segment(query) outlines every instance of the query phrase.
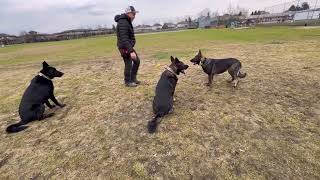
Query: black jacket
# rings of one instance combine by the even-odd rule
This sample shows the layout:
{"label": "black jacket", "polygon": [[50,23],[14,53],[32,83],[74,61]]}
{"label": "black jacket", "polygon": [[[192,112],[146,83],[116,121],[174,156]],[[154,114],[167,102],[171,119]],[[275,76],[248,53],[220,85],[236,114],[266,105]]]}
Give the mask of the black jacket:
{"label": "black jacket", "polygon": [[136,42],[135,37],[133,26],[131,21],[127,15],[126,14],[123,14],[115,16],[115,21],[117,22],[117,26],[116,30],[117,34],[117,45],[119,49],[123,49],[130,53],[134,51],[133,48],[134,47]]}

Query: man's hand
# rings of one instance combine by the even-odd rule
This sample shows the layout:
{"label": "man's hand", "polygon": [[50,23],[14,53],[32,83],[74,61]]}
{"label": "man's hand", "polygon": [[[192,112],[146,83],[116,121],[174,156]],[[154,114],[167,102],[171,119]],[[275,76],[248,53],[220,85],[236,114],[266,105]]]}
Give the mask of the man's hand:
{"label": "man's hand", "polygon": [[130,56],[132,60],[136,60],[137,58],[137,56],[135,52],[132,52],[131,51]]}

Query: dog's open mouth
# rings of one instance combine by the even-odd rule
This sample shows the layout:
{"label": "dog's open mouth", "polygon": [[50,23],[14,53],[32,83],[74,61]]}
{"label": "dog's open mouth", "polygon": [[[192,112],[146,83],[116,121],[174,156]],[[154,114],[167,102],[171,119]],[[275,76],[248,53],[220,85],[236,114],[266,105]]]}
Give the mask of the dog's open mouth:
{"label": "dog's open mouth", "polygon": [[197,65],[199,63],[195,61],[192,61],[190,62],[194,64],[192,65]]}

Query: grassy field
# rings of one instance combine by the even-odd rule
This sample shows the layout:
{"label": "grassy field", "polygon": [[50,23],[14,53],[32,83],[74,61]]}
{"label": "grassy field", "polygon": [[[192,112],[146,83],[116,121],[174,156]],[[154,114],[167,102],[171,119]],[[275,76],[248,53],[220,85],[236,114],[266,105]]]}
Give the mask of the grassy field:
{"label": "grassy field", "polygon": [[[301,29],[279,27],[236,30],[196,30],[136,36],[138,43],[136,48],[141,58],[141,66],[139,78],[144,84],[133,90],[123,87],[123,62],[115,46],[116,38],[111,36],[56,42],[15,45],[0,49],[0,179],[184,179],[320,179],[320,29]],[[65,72],[65,76],[54,80],[56,98],[66,104],[66,108],[49,110],[46,112],[55,112],[55,116],[45,121],[30,123],[29,128],[23,132],[12,135],[5,134],[5,128],[10,124],[19,120],[17,112],[21,96],[32,78],[40,70],[43,59]],[[180,76],[176,92],[175,112],[164,118],[157,134],[151,135],[147,133],[146,124],[152,117],[152,102],[155,86],[164,68],[169,62],[170,55],[176,56],[191,66],[185,75]],[[229,78],[227,74],[220,75],[215,78],[213,88],[209,90],[204,84],[207,78],[200,67],[191,65],[189,61],[196,53],[201,48],[205,56],[217,58],[233,57],[241,60],[244,72],[248,73],[248,77],[240,81],[239,87],[235,89],[226,82]]]}

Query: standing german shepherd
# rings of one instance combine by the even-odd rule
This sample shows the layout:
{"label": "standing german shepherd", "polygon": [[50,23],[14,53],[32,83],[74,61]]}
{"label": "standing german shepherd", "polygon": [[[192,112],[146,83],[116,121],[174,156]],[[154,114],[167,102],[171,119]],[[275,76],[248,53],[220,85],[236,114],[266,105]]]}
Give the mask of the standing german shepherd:
{"label": "standing german shepherd", "polygon": [[159,81],[156,88],[156,94],[153,101],[153,109],[155,116],[152,120],[148,122],[148,129],[149,133],[153,133],[155,132],[160,121],[159,119],[168,114],[172,112],[173,112],[173,97],[175,90],[176,85],[178,81],[178,75],[181,73],[186,73],[184,72],[189,66],[180,61],[176,58],[171,57],[171,65],[163,72]]}
{"label": "standing german shepherd", "polygon": [[45,108],[44,103],[50,108],[54,108],[56,106],[50,104],[48,100],[51,99],[54,103],[62,108],[66,104],[60,104],[56,99],[54,95],[54,87],[52,81],[53,77],[62,77],[64,73],[61,72],[50,66],[44,61],[43,64],[43,68],[38,75],[33,78],[29,86],[24,93],[19,108],[19,113],[21,121],[15,124],[9,126],[6,130],[9,133],[15,133],[23,130],[27,128],[27,126],[23,126],[34,120],[42,120],[48,117],[53,116],[53,113],[48,115],[44,115]]}
{"label": "standing german shepherd", "polygon": [[228,70],[229,73],[233,79],[229,82],[233,82],[233,86],[236,87],[239,81],[239,78],[245,78],[247,74],[246,73],[242,74],[240,70],[242,66],[240,61],[234,58],[220,59],[208,59],[202,55],[201,50],[199,50],[198,54],[190,61],[195,65],[200,65],[200,62],[205,73],[208,74],[208,82],[207,84],[210,88],[212,85],[212,81],[215,74],[220,74],[225,72]]}

